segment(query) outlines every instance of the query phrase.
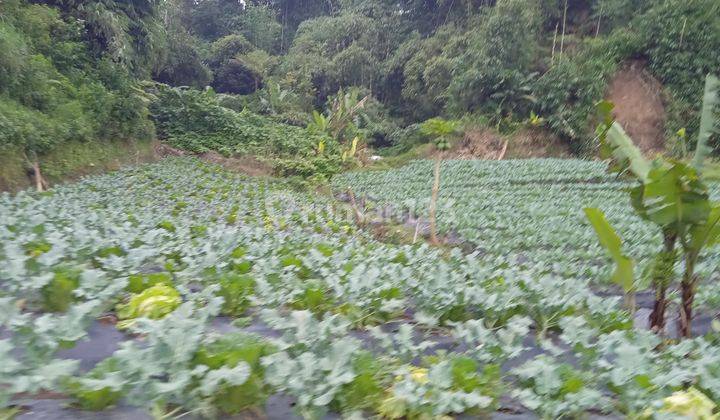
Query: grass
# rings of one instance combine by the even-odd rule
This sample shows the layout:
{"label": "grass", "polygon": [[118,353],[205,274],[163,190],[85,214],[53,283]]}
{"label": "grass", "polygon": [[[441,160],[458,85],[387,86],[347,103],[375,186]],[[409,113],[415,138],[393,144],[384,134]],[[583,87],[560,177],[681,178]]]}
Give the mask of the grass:
{"label": "grass", "polygon": [[[149,141],[91,141],[87,142],[69,142],[62,147],[40,156],[40,164],[43,177],[52,185],[68,180],[75,179],[85,175],[119,169],[123,165],[150,161],[154,159],[154,143]],[[10,148],[0,150],[0,191],[15,191],[33,186],[32,179],[28,176],[27,169],[28,164],[21,150]]]}

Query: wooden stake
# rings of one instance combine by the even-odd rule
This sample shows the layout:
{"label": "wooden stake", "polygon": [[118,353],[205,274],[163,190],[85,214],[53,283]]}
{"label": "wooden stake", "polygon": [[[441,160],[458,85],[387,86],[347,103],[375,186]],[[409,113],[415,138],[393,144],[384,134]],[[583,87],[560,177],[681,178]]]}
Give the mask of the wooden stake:
{"label": "wooden stake", "polygon": [[506,139],[504,143],[500,153],[497,159],[498,160],[502,160],[504,157],[505,156],[508,145],[509,139]]}
{"label": "wooden stake", "polygon": [[39,161],[35,160],[33,164],[34,173],[35,179],[36,189],[39,193],[44,191],[43,186],[44,182],[42,177],[41,175]]}
{"label": "wooden stake", "polygon": [[601,21],[603,11],[604,3],[605,2],[601,2],[600,4],[600,8],[597,25],[596,26],[595,38],[597,38],[599,34]]}
{"label": "wooden stake", "polygon": [[431,241],[433,245],[439,245],[437,234],[436,221],[436,210],[440,184],[440,168],[442,157],[441,153],[439,151],[435,161],[434,170],[434,180],[431,195],[431,199],[429,213],[429,217]]}
{"label": "wooden stake", "polygon": [[364,217],[362,213],[359,209],[354,194],[350,188],[347,189],[347,190],[350,200],[352,209],[353,209],[355,217],[356,224],[359,226],[363,226],[364,224]]}

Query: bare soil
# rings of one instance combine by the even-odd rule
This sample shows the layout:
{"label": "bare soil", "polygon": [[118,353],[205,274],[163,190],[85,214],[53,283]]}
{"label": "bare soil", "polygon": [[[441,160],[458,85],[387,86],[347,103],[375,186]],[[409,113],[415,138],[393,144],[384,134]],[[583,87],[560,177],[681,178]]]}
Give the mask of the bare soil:
{"label": "bare soil", "polygon": [[542,128],[523,128],[510,135],[502,135],[492,129],[479,127],[466,131],[462,140],[456,143],[446,157],[460,159],[477,159],[496,160],[518,158],[567,157],[572,156],[567,146],[557,137]]}
{"label": "bare soil", "polygon": [[645,64],[642,60],[632,60],[623,65],[608,86],[607,99],[615,104],[613,115],[640,149],[647,155],[652,156],[662,153],[665,147],[664,125],[666,118],[665,108],[662,96],[662,86],[659,81],[647,72]]}

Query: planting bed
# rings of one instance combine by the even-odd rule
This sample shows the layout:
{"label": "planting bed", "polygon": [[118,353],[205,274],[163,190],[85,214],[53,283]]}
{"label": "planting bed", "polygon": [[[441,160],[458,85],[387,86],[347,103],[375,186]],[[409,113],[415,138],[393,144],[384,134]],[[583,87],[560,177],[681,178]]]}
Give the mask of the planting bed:
{"label": "planting bed", "polygon": [[[606,263],[588,225],[577,214],[585,204],[604,208],[641,258],[660,240],[620,207],[622,183],[607,178],[600,164],[577,161],[531,161],[499,163],[449,162],[441,199],[455,199],[440,215],[443,230],[455,230],[476,249],[471,252],[418,245],[393,245],[379,242],[355,227],[345,208],[327,196],[293,191],[285,182],[245,178],[193,159],[175,158],[92,178],[41,194],[28,192],[0,196],[0,407],[23,418],[149,418],[155,416],[286,419],[293,415],[309,418],[439,418],[443,416],[517,418],[669,416],[666,398],[689,385],[708,398],[720,399],[720,335],[713,328],[717,295],[701,292],[701,321],[696,338],[676,343],[645,330],[621,306],[621,298],[605,283]],[[338,189],[348,186],[379,201],[397,205],[409,198],[423,200],[427,163],[416,163],[396,172],[345,175],[334,181]],[[706,275],[718,255],[705,258]]]}

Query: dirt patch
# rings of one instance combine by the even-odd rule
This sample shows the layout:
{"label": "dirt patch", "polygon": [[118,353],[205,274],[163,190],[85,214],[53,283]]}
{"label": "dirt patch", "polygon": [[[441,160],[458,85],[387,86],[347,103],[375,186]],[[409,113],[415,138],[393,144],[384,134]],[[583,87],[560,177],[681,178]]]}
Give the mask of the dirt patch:
{"label": "dirt patch", "polygon": [[449,157],[459,159],[480,159],[493,160],[517,158],[564,157],[570,157],[571,153],[566,145],[559,138],[540,128],[523,128],[510,135],[502,135],[490,128],[473,128],[465,132],[463,139],[455,144],[449,152]]}
{"label": "dirt patch", "polygon": [[615,106],[613,115],[640,149],[646,154],[651,156],[661,153],[665,148],[664,133],[664,125],[666,117],[665,109],[662,97],[662,84],[645,70],[645,63],[641,60],[634,60],[628,62],[618,71],[609,85],[607,97]]}
{"label": "dirt patch", "polygon": [[493,130],[485,128],[469,129],[465,133],[462,140],[456,143],[452,148],[449,153],[453,158],[466,159],[491,159],[496,160],[504,156],[506,152],[505,140],[497,133]]}
{"label": "dirt patch", "polygon": [[180,156],[185,156],[189,154],[182,150],[173,148],[165,143],[157,142],[154,149],[156,155],[162,158],[170,157],[175,156],[175,157]]}
{"label": "dirt patch", "polygon": [[201,154],[200,158],[206,161],[220,165],[232,171],[242,173],[251,176],[268,176],[272,175],[272,169],[270,165],[252,156],[236,157],[225,157],[213,151]]}
{"label": "dirt patch", "polygon": [[546,158],[550,157],[563,158],[572,158],[573,154],[566,143],[557,136],[542,128],[522,128],[509,137],[508,149],[505,158],[514,158],[518,159],[535,158]]}
{"label": "dirt patch", "polygon": [[179,149],[174,148],[164,143],[160,143],[156,149],[157,154],[162,157],[179,156],[195,156],[207,162],[220,165],[229,170],[251,176],[271,176],[273,171],[270,165],[251,156],[237,157],[226,157],[216,152],[212,151],[206,152],[198,155]]}

